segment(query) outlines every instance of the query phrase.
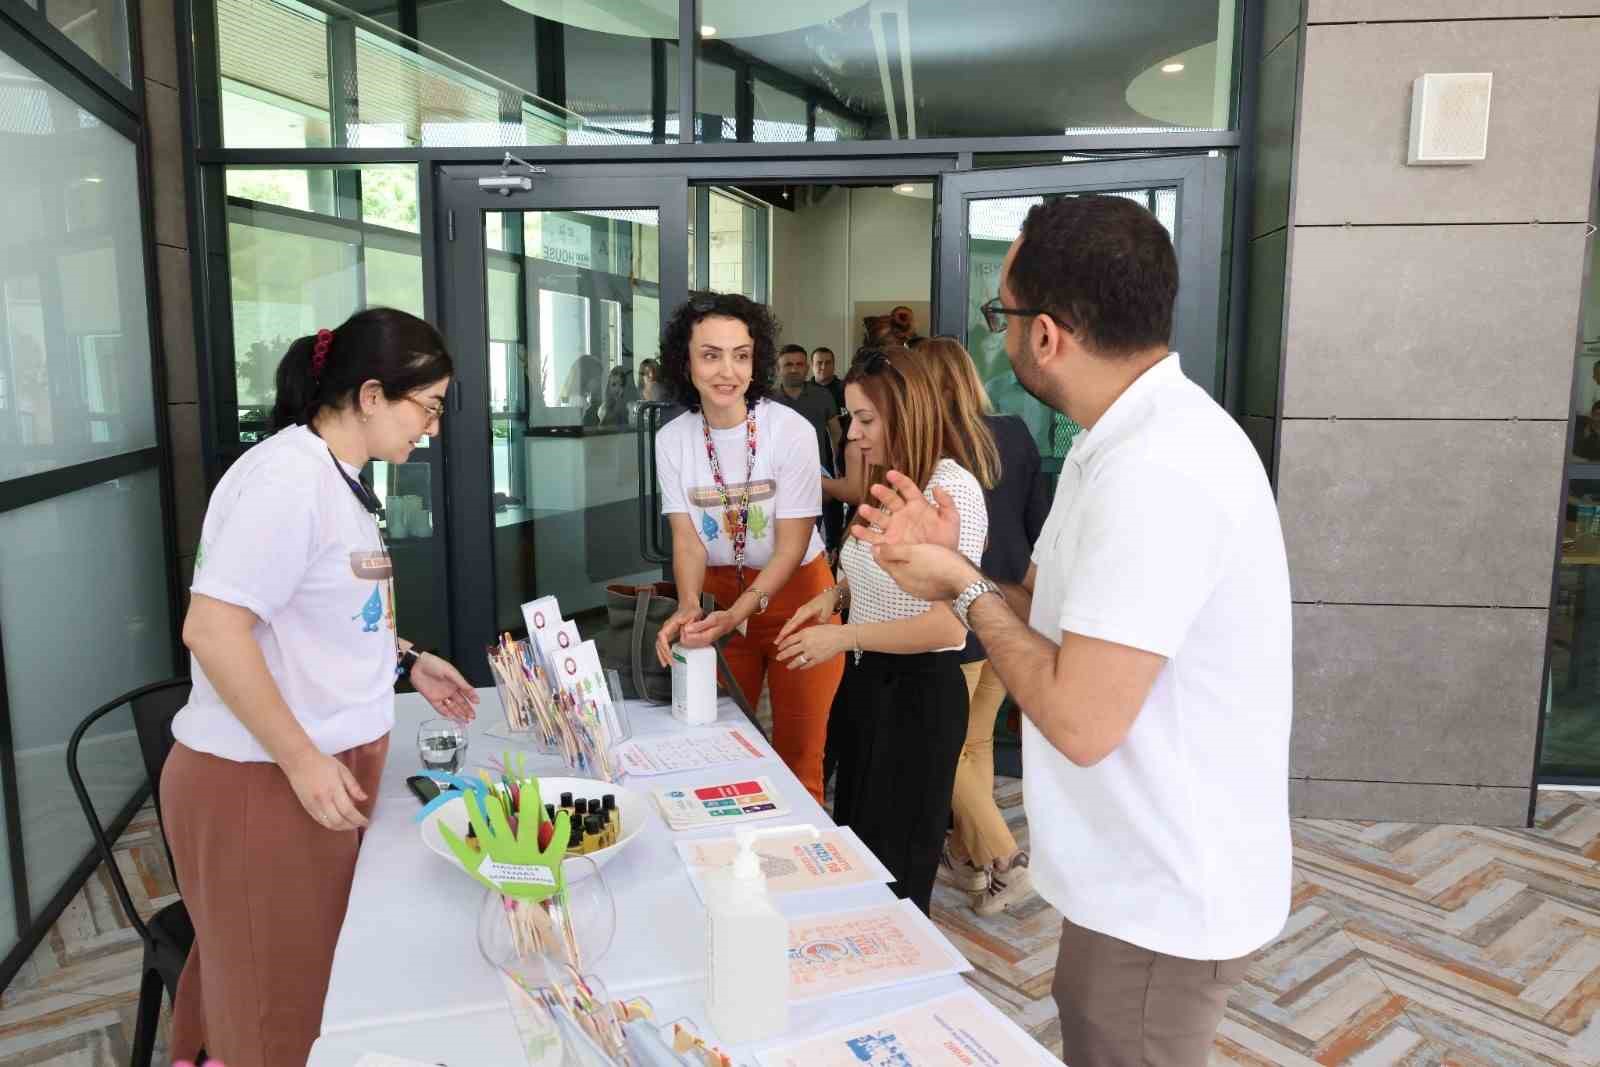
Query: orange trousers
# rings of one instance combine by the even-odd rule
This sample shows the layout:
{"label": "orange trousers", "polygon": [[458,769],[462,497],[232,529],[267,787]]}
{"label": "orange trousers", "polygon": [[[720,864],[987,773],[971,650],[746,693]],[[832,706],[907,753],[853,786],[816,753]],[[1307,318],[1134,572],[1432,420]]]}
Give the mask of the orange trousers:
{"label": "orange trousers", "polygon": [[[327,830],[304,810],[282,770],[272,762],[238,762],[201,753],[177,744],[166,761],[160,783],[161,806],[180,890],[195,928],[195,941],[181,977],[173,1016],[173,1058],[193,1061],[203,1046],[209,1058],[237,1067],[278,1067],[305,1063],[319,1032],[334,952],[345,914],[361,838],[360,832]],[[387,736],[338,754],[369,798],[361,811],[370,817],[389,744]]]}
{"label": "orange trousers", "polygon": [[[830,709],[844,670],[843,656],[809,669],[793,669],[776,659],[778,633],[799,607],[836,584],[824,554],[799,568],[778,594],[770,599],[767,611],[749,618],[746,635],[730,634],[723,650],[736,681],[753,708],[759,700],[764,682],[770,690],[773,719],[772,742],[775,750],[820,805],[823,801],[823,755]],[[734,567],[707,567],[703,587],[723,610],[741,595]],[[761,572],[746,569],[745,586],[749,586]]]}

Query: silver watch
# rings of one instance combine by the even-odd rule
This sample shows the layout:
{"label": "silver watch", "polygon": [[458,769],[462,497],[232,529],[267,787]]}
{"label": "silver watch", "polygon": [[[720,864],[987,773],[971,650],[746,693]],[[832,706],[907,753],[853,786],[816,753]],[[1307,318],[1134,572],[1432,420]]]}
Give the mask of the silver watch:
{"label": "silver watch", "polygon": [[990,593],[1001,594],[1001,589],[996,583],[986,578],[981,577],[961,592],[952,605],[954,613],[963,626],[970,632],[972,628],[969,618],[970,607],[981,597]]}

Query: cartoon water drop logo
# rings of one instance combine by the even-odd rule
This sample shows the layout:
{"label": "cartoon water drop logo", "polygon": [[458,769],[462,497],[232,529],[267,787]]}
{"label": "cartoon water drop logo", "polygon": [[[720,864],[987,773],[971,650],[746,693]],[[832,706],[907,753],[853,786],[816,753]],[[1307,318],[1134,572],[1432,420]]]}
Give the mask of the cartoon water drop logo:
{"label": "cartoon water drop logo", "polygon": [[701,530],[703,539],[709,544],[719,539],[719,525],[709,512],[702,512]]}
{"label": "cartoon water drop logo", "polygon": [[384,613],[380,586],[375,586],[370,596],[359,613],[351,618],[360,618],[363,622],[363,632],[377,632]]}

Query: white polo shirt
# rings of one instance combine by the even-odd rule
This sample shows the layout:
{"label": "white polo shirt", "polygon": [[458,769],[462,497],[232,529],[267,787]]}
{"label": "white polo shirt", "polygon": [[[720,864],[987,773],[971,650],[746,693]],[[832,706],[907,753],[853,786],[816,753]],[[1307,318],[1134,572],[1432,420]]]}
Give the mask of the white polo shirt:
{"label": "white polo shirt", "polygon": [[1164,954],[1202,960],[1226,960],[1249,954],[1278,935],[1290,909],[1291,859],[1287,790],[1292,694],[1290,585],[1278,513],[1261,461],[1238,425],[1205,392],[1184,377],[1175,353],[1151,368],[1127,389],[1068,453],[1050,515],[1035,546],[1036,579],[1030,625],[1053,642],[1065,631],[1147,650],[1167,658],[1126,740],[1092,768],[1072,764],[1025,719],[1023,733],[1025,799],[1033,850],[1030,867],[1039,893],[1073,923]]}

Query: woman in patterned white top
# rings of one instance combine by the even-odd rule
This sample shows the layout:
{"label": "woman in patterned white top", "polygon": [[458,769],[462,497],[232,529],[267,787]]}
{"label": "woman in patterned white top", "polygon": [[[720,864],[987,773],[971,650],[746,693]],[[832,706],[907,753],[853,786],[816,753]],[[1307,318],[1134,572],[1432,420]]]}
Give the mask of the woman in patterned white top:
{"label": "woman in patterned white top", "polygon": [[[876,563],[870,547],[852,535],[840,552],[841,582],[797,611],[779,636],[779,658],[803,669],[830,664],[846,652],[845,673],[832,709],[839,764],[834,817],[851,827],[895,875],[895,892],[927,912],[950,813],[953,784],[966,733],[968,696],[960,661],[967,634],[947,603],[931,604],[904,593]],[[955,504],[961,517],[960,548],[974,563],[981,558],[988,530],[983,490],[996,482],[995,450],[986,425],[955,425],[959,415],[943,404],[926,363],[904,348],[862,348],[845,380],[846,403],[852,418],[851,435],[869,468],[869,485],[881,481],[887,469],[898,470],[921,486],[935,504]],[[849,624],[826,624],[845,605],[849,605]]]}

